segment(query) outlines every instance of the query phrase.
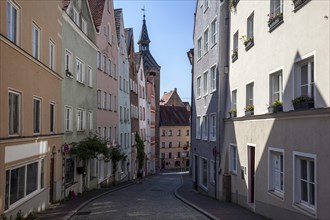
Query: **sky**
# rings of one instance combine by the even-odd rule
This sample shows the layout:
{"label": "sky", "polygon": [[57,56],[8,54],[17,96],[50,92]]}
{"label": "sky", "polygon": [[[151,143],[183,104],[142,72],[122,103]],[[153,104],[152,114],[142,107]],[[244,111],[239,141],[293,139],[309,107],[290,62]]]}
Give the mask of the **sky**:
{"label": "sky", "polygon": [[165,91],[168,92],[176,88],[179,95],[183,101],[190,101],[191,95],[191,67],[186,53],[193,47],[193,37],[194,15],[196,4],[196,0],[114,0],[114,5],[115,9],[119,8],[123,8],[124,24],[125,28],[133,28],[135,45],[135,52],[139,51],[137,42],[140,36],[142,26],[143,14],[142,8],[145,8],[146,22],[149,37],[151,41],[149,49],[156,61],[161,67],[160,76],[160,97]]}

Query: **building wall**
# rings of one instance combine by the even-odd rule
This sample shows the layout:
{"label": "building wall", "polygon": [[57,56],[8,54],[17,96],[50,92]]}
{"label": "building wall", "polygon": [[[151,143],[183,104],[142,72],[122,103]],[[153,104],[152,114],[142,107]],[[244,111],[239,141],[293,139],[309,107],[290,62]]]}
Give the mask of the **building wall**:
{"label": "building wall", "polygon": [[[267,25],[270,6],[269,1],[258,4],[251,2],[239,1],[235,12],[231,14],[231,24],[230,39],[239,29],[239,37],[247,33],[247,18],[254,12],[254,45],[246,50],[242,40],[238,40],[238,59],[231,62],[229,73],[229,88],[227,102],[227,112],[232,108],[232,91],[237,89],[237,118],[226,120],[224,149],[221,166],[231,177],[231,200],[268,217],[276,219],[286,218],[295,219],[307,219],[311,218],[328,219],[329,215],[328,209],[325,204],[329,203],[329,190],[329,172],[324,172],[321,167],[328,167],[329,147],[328,135],[329,131],[329,63],[325,60],[329,60],[329,40],[328,20],[323,16],[316,16],[328,14],[329,8],[329,2],[318,2],[308,1],[299,10],[295,10],[291,2],[283,1],[283,22],[271,31]],[[300,95],[299,66],[308,59],[314,62],[314,109],[299,111],[294,111],[291,100]],[[300,194],[298,180],[301,168],[298,164],[298,158],[312,161],[315,166],[315,198],[315,204],[311,201],[304,206]],[[282,71],[282,90],[283,112],[268,114],[271,94],[271,74],[278,72]],[[272,155],[275,150],[283,153],[283,183],[284,189],[279,194],[272,190],[273,185],[272,175]],[[255,116],[244,116],[246,103],[246,84],[254,82],[253,100]],[[255,202],[250,204],[252,190],[249,150],[249,146],[255,147],[255,179],[254,190]],[[237,148],[237,174],[232,172],[233,160],[230,144]],[[313,30],[298,38],[296,33],[301,33],[305,30]],[[220,180],[220,193],[224,193],[222,182]],[[233,42],[230,42],[230,51],[233,51]],[[309,16],[313,12],[313,16]]]}
{"label": "building wall", "polygon": [[[125,38],[124,27],[123,14],[121,13],[120,19],[119,40],[118,38],[119,43],[118,54],[118,71],[119,81],[118,79],[119,87],[118,97],[119,112],[119,142],[121,146],[122,150],[127,156],[125,163],[121,167],[123,173],[121,178],[126,178],[131,179],[131,168],[129,165],[128,161],[131,161],[131,134],[130,115],[129,110],[130,112],[130,105],[129,82],[129,65],[127,53],[127,47]],[[122,109],[122,113],[120,112],[120,108]],[[123,110],[126,109],[126,111]]]}
{"label": "building wall", "polygon": [[[97,50],[95,36],[95,30],[89,10],[88,1],[71,1],[69,6],[62,14],[62,36],[63,40],[62,57],[62,71],[64,79],[62,85],[62,112],[68,106],[72,108],[72,129],[66,131],[65,124],[65,116],[63,113],[63,121],[64,143],[71,145],[72,142],[79,142],[88,136],[90,132],[95,133],[96,129],[96,64]],[[65,183],[65,191],[64,196],[68,195],[69,190],[73,190],[77,193],[83,191],[83,184],[89,185],[87,178],[83,181],[83,175],[76,172],[76,166],[83,166],[75,160],[74,177],[74,183]],[[79,28],[72,19],[73,15],[73,6],[75,7],[81,16],[83,16],[87,23],[87,34],[83,33],[80,26]],[[76,58],[79,58],[84,64],[84,70],[85,78],[84,82],[77,82]],[[66,49],[70,51],[72,55],[71,77],[66,75],[65,66],[65,53]],[[78,108],[85,110],[85,129],[78,131],[77,117],[78,115]],[[87,82],[87,69],[89,65],[92,70],[92,86],[89,86]],[[91,125],[88,118],[88,112],[92,113]],[[69,158],[69,154],[65,154],[63,158]]]}
{"label": "building wall", "polygon": [[[61,24],[59,21],[61,17],[60,1],[52,1],[51,3],[39,2],[30,2],[20,1],[10,2],[16,5],[18,14],[17,23],[17,30],[18,42],[12,43],[7,37],[7,1],[0,1],[0,58],[0,119],[1,123],[0,128],[0,179],[5,181],[0,182],[0,213],[4,213],[7,217],[15,216],[20,209],[24,215],[32,211],[41,211],[48,207],[50,196],[50,164],[52,152],[57,153],[62,144],[61,99],[60,91],[62,78],[59,73],[61,68],[61,49],[62,45],[61,34]],[[6,172],[31,163],[32,162],[38,162],[39,171],[36,176],[40,181],[43,177],[44,185],[42,186],[38,184],[37,189],[30,194],[25,196],[5,209],[6,185]],[[8,114],[9,104],[9,90],[14,91],[20,94],[19,109],[19,130],[18,135],[9,136],[9,118]],[[32,25],[34,22],[40,30],[40,59],[38,60],[32,57]],[[41,98],[40,124],[40,133],[34,135],[33,128],[33,97]],[[49,67],[49,39],[55,44],[55,61],[53,71]],[[54,132],[50,132],[50,106],[51,102],[55,107]],[[54,181],[61,181],[60,166],[55,166],[54,173]],[[44,166],[42,169],[41,162],[44,158]],[[49,19],[43,19],[46,15]],[[41,170],[44,174],[42,177]]]}
{"label": "building wall", "polygon": [[[160,126],[160,147],[161,169],[189,168],[190,146],[190,126]],[[169,147],[169,142],[173,143],[172,144],[172,148]],[[171,153],[171,158],[169,158],[169,153]],[[172,135],[170,135],[170,130],[172,131]],[[178,152],[180,152],[180,157],[178,156]],[[181,133],[179,136],[179,129]],[[180,146],[178,145],[180,141]],[[188,165],[187,163],[188,160]]]}
{"label": "building wall", "polygon": [[[216,81],[218,81],[219,44],[219,14],[220,2],[216,1],[208,1],[208,6],[206,9],[204,1],[201,0],[196,2],[196,10],[194,32],[194,55],[193,90],[193,95],[194,99],[192,109],[193,107],[192,124],[192,140],[191,147],[193,156],[197,156],[199,159],[203,158],[207,160],[207,187],[200,187],[200,191],[211,196],[215,196],[215,186],[210,175],[211,171],[210,167],[211,161],[214,161],[213,148],[218,145],[216,140],[210,140],[208,135],[203,141],[203,129],[201,129],[201,136],[199,139],[196,135],[197,117],[201,117],[200,125],[203,127],[204,123],[202,121],[204,115],[210,119],[210,114],[216,114],[218,107],[218,82],[216,84],[216,90],[211,90],[211,68],[215,65],[217,74]],[[195,183],[201,186],[201,173],[199,172],[201,164],[196,161],[193,171],[193,178]],[[214,20],[216,19],[218,33],[216,39],[217,43],[213,44],[211,42],[211,24]],[[208,51],[204,51],[204,33],[208,28],[209,34],[208,40],[209,44]],[[203,74],[208,71],[207,79],[208,89],[205,94],[204,91],[203,82],[204,78]],[[197,78],[201,78],[201,95],[197,96]],[[200,58],[198,58],[198,41],[201,37],[201,47],[202,49]]]}

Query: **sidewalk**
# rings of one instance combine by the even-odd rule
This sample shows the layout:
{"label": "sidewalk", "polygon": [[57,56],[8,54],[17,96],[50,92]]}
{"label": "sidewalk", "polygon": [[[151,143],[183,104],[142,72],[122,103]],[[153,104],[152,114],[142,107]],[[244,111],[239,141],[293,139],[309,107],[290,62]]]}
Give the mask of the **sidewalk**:
{"label": "sidewalk", "polygon": [[61,204],[55,204],[51,205],[48,209],[43,212],[39,213],[37,213],[34,219],[41,220],[49,220],[53,219],[60,220],[66,220],[70,218],[71,217],[83,207],[87,204],[96,199],[104,195],[129,186],[135,183],[134,179],[130,181],[122,182],[117,184],[117,185],[99,189],[93,190],[86,192],[80,196],[75,199],[65,202]]}
{"label": "sidewalk", "polygon": [[200,194],[192,188],[192,177],[188,174],[182,175],[182,185],[175,192],[175,196],[184,202],[202,213],[206,215],[211,219],[231,220],[236,219],[243,220],[241,219],[248,220],[263,220],[268,219],[260,215],[256,214],[245,208],[233,203],[228,203],[216,200],[210,197]]}

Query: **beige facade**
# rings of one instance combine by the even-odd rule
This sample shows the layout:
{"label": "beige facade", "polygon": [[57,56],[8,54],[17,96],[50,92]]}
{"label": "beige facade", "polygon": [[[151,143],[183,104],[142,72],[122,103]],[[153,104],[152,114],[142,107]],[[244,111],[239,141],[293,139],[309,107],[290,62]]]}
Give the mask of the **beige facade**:
{"label": "beige facade", "polygon": [[[231,175],[231,183],[219,179],[220,198],[226,198],[231,197],[232,201],[273,219],[329,219],[330,186],[329,170],[324,168],[330,166],[329,159],[330,153],[329,133],[330,115],[329,106],[330,102],[329,83],[329,1],[276,1],[261,2],[239,1],[231,14],[230,49],[231,60],[229,72],[229,91],[227,106],[227,112],[237,109],[237,117],[226,119],[225,124],[224,144],[222,153],[221,166],[226,174]],[[300,96],[309,96],[314,102],[310,109],[298,110],[293,105],[291,101]],[[268,108],[276,101],[282,102],[283,110],[277,113],[272,112]],[[248,105],[253,105],[252,116],[246,112]]]}
{"label": "beige facade", "polygon": [[0,207],[0,213],[15,218],[17,213],[20,209],[24,215],[30,212],[45,210],[53,196],[53,183],[62,179],[61,159],[60,155],[62,142],[62,115],[60,110],[61,102],[61,84],[62,78],[59,73],[61,69],[61,49],[62,45],[61,32],[61,11],[60,7],[61,1],[46,2],[42,1],[15,1],[9,0],[0,2],[0,79],[0,180]]}
{"label": "beige facade", "polygon": [[161,169],[185,169],[189,168],[190,140],[190,126],[160,126],[160,147]]}

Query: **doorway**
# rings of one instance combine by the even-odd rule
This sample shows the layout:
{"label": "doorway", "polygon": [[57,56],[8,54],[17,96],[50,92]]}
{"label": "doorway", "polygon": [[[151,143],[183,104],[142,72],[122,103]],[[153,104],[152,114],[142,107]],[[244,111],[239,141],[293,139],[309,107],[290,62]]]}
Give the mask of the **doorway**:
{"label": "doorway", "polygon": [[254,203],[255,199],[255,146],[252,146],[248,145],[248,203]]}

